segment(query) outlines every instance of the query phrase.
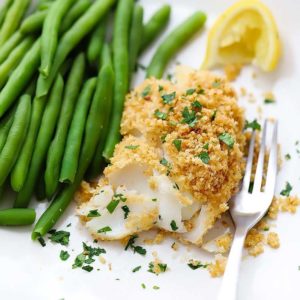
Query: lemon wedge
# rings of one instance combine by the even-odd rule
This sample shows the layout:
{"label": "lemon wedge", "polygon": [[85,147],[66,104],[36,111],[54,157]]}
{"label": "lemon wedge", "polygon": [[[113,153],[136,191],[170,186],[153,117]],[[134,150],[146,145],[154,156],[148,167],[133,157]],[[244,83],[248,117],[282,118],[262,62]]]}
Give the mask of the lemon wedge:
{"label": "lemon wedge", "polygon": [[277,26],[273,16],[269,9],[260,0],[242,0],[229,7],[217,20],[214,25],[209,31],[205,58],[201,69],[209,69],[217,66],[221,66],[233,64],[247,64],[251,63],[266,71],[272,71],[277,67],[281,52],[281,48]]}

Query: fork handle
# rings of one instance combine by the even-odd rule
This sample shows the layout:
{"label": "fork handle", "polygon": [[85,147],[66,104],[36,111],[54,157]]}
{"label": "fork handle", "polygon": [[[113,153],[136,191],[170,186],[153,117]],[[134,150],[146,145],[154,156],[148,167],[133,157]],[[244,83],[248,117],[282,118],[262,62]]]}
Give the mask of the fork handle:
{"label": "fork handle", "polygon": [[231,249],[229,255],[225,271],[222,282],[221,288],[219,293],[218,300],[235,300],[237,295],[237,283],[239,272],[241,259],[243,248],[244,243],[247,232],[247,230],[241,229],[237,229],[235,233]]}

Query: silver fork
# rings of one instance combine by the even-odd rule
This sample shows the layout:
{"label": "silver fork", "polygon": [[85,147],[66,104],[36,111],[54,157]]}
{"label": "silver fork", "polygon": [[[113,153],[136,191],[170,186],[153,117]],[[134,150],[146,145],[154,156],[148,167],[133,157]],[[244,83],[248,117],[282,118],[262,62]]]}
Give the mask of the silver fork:
{"label": "silver fork", "polygon": [[266,147],[267,128],[269,121],[265,120],[262,133],[261,143],[252,193],[249,192],[250,179],[253,161],[256,131],[254,131],[251,138],[245,174],[240,192],[230,201],[230,212],[236,228],[232,245],[229,255],[218,300],[232,300],[236,299],[237,286],[237,282],[240,265],[244,242],[248,231],[265,215],[273,199],[275,188],[277,172],[277,135],[278,125],[276,120],[273,126],[273,133],[271,142],[266,181],[263,192],[261,189],[264,167],[264,162]]}

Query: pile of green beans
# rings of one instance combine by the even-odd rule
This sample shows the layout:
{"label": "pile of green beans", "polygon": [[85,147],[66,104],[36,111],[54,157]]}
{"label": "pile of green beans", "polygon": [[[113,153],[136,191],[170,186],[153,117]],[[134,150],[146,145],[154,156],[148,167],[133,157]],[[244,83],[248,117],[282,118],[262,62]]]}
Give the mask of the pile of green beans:
{"label": "pile of green beans", "polygon": [[[112,157],[115,146],[120,140],[120,126],[125,98],[129,90],[140,56],[165,29],[170,19],[171,9],[169,5],[161,6],[145,24],[143,7],[133,0],[41,0],[28,14],[28,9],[31,4],[31,0],[6,0],[0,9],[0,198],[6,197],[3,191],[7,187],[17,193],[12,208],[0,211],[0,226],[16,226],[33,224],[35,220],[35,211],[28,207],[34,195],[39,202],[47,198],[51,202],[34,227],[32,238],[35,239],[46,234],[55,224],[67,208],[80,184],[83,179],[97,179],[106,163]],[[147,76],[162,77],[168,63],[176,53],[203,25],[206,18],[202,12],[196,12],[164,40],[158,48],[147,70]],[[113,30],[110,28],[113,19]]]}

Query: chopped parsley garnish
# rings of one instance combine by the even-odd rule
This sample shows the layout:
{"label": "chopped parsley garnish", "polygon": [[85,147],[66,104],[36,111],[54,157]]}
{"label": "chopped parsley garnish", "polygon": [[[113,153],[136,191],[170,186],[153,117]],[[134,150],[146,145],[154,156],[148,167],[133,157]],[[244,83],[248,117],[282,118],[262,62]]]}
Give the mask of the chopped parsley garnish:
{"label": "chopped parsley garnish", "polygon": [[265,227],[264,226],[263,231],[269,231],[269,227]]}
{"label": "chopped parsley garnish", "polygon": [[255,118],[252,122],[250,122],[246,120],[246,123],[244,129],[248,129],[249,128],[253,130],[259,130],[257,131],[261,130],[261,126],[257,121]]}
{"label": "chopped parsley garnish", "polygon": [[229,133],[225,132],[223,133],[218,137],[220,141],[221,141],[226,144],[229,148],[233,148],[235,142],[233,138]]}
{"label": "chopped parsley garnish", "polygon": [[141,94],[142,97],[144,98],[149,95],[149,94],[151,91],[151,86],[149,85],[145,87]]}
{"label": "chopped parsley garnish", "polygon": [[67,251],[61,250],[60,254],[60,258],[62,261],[66,261],[70,256],[70,255]]}
{"label": "chopped parsley garnish", "polygon": [[171,74],[167,74],[167,80],[171,81],[173,77],[173,75]]}
{"label": "chopped parsley garnish", "polygon": [[158,110],[155,110],[154,114],[158,119],[165,120],[167,119],[167,114],[163,112],[162,112],[157,109]]}
{"label": "chopped parsley garnish", "polygon": [[146,289],[146,285],[143,283],[142,282],[141,287],[144,289]]}
{"label": "chopped parsley garnish", "polygon": [[179,151],[181,150],[181,146],[182,142],[180,139],[174,139],[176,140],[172,140],[174,141],[172,142],[176,149]]}
{"label": "chopped parsley garnish", "polygon": [[153,198],[152,201],[155,202],[158,200],[155,198]]}
{"label": "chopped parsley garnish", "polygon": [[211,121],[214,121],[216,117],[217,111],[218,110],[214,110],[213,114],[211,116]]}
{"label": "chopped parsley garnish", "polygon": [[163,103],[165,104],[169,104],[174,100],[176,96],[176,92],[173,92],[173,93],[162,95]]}
{"label": "chopped parsley garnish", "polygon": [[82,267],[84,263],[86,256],[82,253],[78,255],[77,255],[74,262],[72,266],[73,269]]}
{"label": "chopped parsley garnish", "polygon": [[160,287],[155,285],[154,287],[153,285],[153,289],[156,290],[160,289]]}
{"label": "chopped parsley garnish", "polygon": [[39,235],[38,240],[42,247],[45,247],[46,245],[46,243],[43,237],[41,235],[40,237]]}
{"label": "chopped parsley garnish", "polygon": [[167,134],[165,134],[160,137],[162,138],[160,138],[162,143],[165,143],[166,142],[166,138]]}
{"label": "chopped parsley garnish", "polygon": [[172,230],[175,231],[179,228],[178,227],[175,221],[176,220],[172,220],[170,224]]}
{"label": "chopped parsley garnish", "polygon": [[106,207],[110,214],[112,214],[118,205],[120,201],[121,200],[116,200],[114,199],[110,201],[110,202]]}
{"label": "chopped parsley garnish", "polygon": [[215,81],[212,83],[212,87],[215,88],[219,88],[221,84],[220,81]]}
{"label": "chopped parsley garnish", "polygon": [[285,190],[284,188],[280,193],[280,195],[284,196],[288,196],[286,197],[290,196],[290,192],[291,192],[293,188],[290,184],[289,182],[286,182]]}
{"label": "chopped parsley garnish", "polygon": [[90,218],[97,217],[101,216],[101,215],[98,211],[97,209],[93,210],[90,210],[87,216],[88,217],[92,217]]}
{"label": "chopped parsley garnish", "polygon": [[89,246],[85,243],[83,241],[83,245],[84,253],[88,255],[89,257],[98,256],[101,254],[107,253],[106,252],[106,250],[102,248],[97,247],[93,247]]}
{"label": "chopped parsley garnish", "polygon": [[128,206],[126,205],[122,206],[121,208],[124,212],[124,219],[127,219],[128,215],[130,211]]}
{"label": "chopped parsley garnish", "polygon": [[70,223],[65,227],[70,227],[71,225],[71,223]]}
{"label": "chopped parsley garnish", "polygon": [[177,183],[175,182],[173,186],[173,188],[179,190],[179,187]]}
{"label": "chopped parsley garnish", "polygon": [[[167,264],[162,263],[158,263],[157,266],[159,267],[160,273],[162,273],[166,272],[167,268]],[[154,267],[155,267],[153,262],[150,262],[148,266],[148,272],[158,275],[158,272],[155,272]]]}
{"label": "chopped parsley garnish", "polygon": [[128,239],[127,245],[126,245],[124,250],[127,251],[129,248],[133,250],[134,254],[135,252],[140,254],[141,255],[145,255],[147,251],[143,247],[139,246],[135,246],[135,241],[138,237],[138,235],[134,234],[136,235],[132,235],[129,240]]}
{"label": "chopped parsley garnish", "polygon": [[57,231],[54,229],[48,232],[52,235],[48,238],[53,242],[58,243],[62,245],[66,246],[70,243],[69,242],[70,233],[66,231]]}
{"label": "chopped parsley garnish", "polygon": [[113,197],[113,198],[110,202],[106,207],[110,214],[112,214],[118,205],[120,201],[124,202],[128,199],[122,194],[115,194]]}
{"label": "chopped parsley garnish", "polygon": [[187,90],[186,91],[186,95],[191,95],[195,93],[196,89],[192,88]]}
{"label": "chopped parsley garnish", "polygon": [[193,109],[197,111],[201,111],[202,107],[202,104],[198,101],[197,100],[193,102],[192,105]]}
{"label": "chopped parsley garnish", "polygon": [[171,169],[171,164],[164,158],[163,157],[160,161],[160,165],[161,164],[169,169]]}
{"label": "chopped parsley garnish", "polygon": [[203,147],[203,149],[208,150],[209,148],[209,143],[206,143]]}
{"label": "chopped parsley garnish", "polygon": [[207,264],[203,264],[199,261],[191,260],[190,261],[188,264],[189,267],[193,270],[195,270],[201,268],[207,268],[208,265]]}
{"label": "chopped parsley garnish", "polygon": [[85,265],[87,266],[83,266],[82,269],[88,272],[91,272],[93,269],[93,267],[89,265]]}
{"label": "chopped parsley garnish", "polygon": [[97,231],[99,233],[105,233],[113,230],[110,228],[112,227],[106,226],[102,228]]}
{"label": "chopped parsley garnish", "polygon": [[132,271],[133,273],[138,272],[141,268],[141,266],[139,266],[135,267]]}
{"label": "chopped parsley garnish", "polygon": [[124,147],[127,149],[134,150],[140,147],[138,146],[140,145],[129,145]]}
{"label": "chopped parsley garnish", "polygon": [[136,252],[141,255],[145,255],[147,251],[146,250],[146,249],[140,246],[134,246],[133,250],[135,254],[135,252]]}
{"label": "chopped parsley garnish", "polygon": [[160,85],[159,84],[158,91],[160,92],[164,90],[164,87]]}
{"label": "chopped parsley garnish", "polygon": [[270,98],[266,98],[265,100],[264,98],[264,103],[267,104],[271,104],[275,103],[275,100]]}
{"label": "chopped parsley garnish", "polygon": [[190,127],[194,127],[197,122],[197,118],[196,113],[195,111],[189,111],[188,107],[184,107],[183,111],[182,112],[182,116],[183,118],[182,123],[185,123],[189,125]]}
{"label": "chopped parsley garnish", "polygon": [[291,155],[290,154],[286,154],[285,157],[286,160],[290,160],[291,159]]}
{"label": "chopped parsley garnish", "polygon": [[197,157],[201,159],[201,160],[204,164],[208,164],[210,160],[210,156],[209,156],[208,152],[202,151],[201,153],[196,156]]}

